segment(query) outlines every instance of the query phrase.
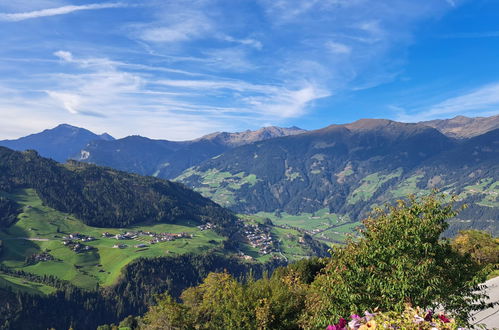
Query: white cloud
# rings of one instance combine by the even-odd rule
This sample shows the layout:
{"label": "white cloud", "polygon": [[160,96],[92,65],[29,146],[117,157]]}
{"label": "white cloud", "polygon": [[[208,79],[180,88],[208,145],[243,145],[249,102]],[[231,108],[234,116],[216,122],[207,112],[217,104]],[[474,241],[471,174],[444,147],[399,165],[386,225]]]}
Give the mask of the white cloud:
{"label": "white cloud", "polygon": [[216,93],[220,90],[231,90],[240,94],[240,99],[244,105],[235,111],[257,114],[267,119],[278,119],[298,117],[303,114],[312,101],[329,96],[329,92],[307,82],[300,87],[294,88],[272,85],[262,85],[252,84],[241,81],[217,81],[195,80],[163,80],[158,83],[168,86],[180,88],[187,88],[195,90],[202,90],[205,95],[212,93]]}
{"label": "white cloud", "polygon": [[250,46],[256,49],[261,50],[263,46],[261,42],[255,39],[249,38],[239,39],[229,36],[226,35],[221,37],[223,40],[234,43],[238,43],[244,45]]}
{"label": "white cloud", "polygon": [[167,43],[180,42],[198,38],[203,36],[211,32],[213,28],[212,22],[205,16],[202,13],[190,11],[185,11],[174,18],[173,23],[169,20],[165,20],[164,22],[155,23],[156,26],[147,26],[138,33],[139,38],[145,41],[160,43]]}
{"label": "white cloud", "polygon": [[71,52],[65,51],[60,50],[60,51],[55,52],[54,55],[63,60],[67,62],[71,62],[73,61],[73,57]]}
{"label": "white cloud", "polygon": [[[434,1],[424,6],[416,1],[322,0],[260,0],[250,6],[262,6],[257,10],[244,12],[245,6],[224,6],[219,2],[207,0],[186,0],[166,1],[152,0],[140,8],[141,12],[131,22],[129,17],[114,17],[108,22],[95,22],[90,27],[60,22],[62,28],[74,29],[68,38],[62,32],[57,38],[43,39],[51,31],[42,31],[36,45],[19,45],[17,39],[5,40],[6,56],[19,48],[40,50],[36,55],[46,62],[46,52],[56,51],[50,63],[34,65],[27,56],[24,63],[14,63],[20,76],[0,77],[0,84],[8,79],[18,80],[15,87],[24,92],[24,100],[17,98],[18,105],[39,109],[55,118],[93,128],[112,128],[111,133],[118,136],[132,133],[155,137],[181,138],[190,137],[213,130],[254,127],[260,123],[289,123],[285,119],[301,117],[312,109],[315,100],[355,89],[372,87],[396,79],[404,63],[404,51],[411,42],[412,30],[426,18],[439,15],[450,7],[445,1]],[[22,7],[10,8],[0,5],[0,20],[16,21],[31,18],[65,14],[77,11],[125,6],[122,1],[76,6],[65,6],[64,0],[41,0],[46,6],[29,6],[29,0],[20,0]],[[5,103],[9,93],[0,91],[0,106]],[[33,37],[23,37],[34,42],[39,35],[33,30]],[[41,116],[32,110],[34,120]]]}
{"label": "white cloud", "polygon": [[54,53],[54,55],[67,62],[89,70],[89,73],[67,74],[52,74],[49,78],[52,82],[51,88],[44,91],[47,95],[69,113],[93,116],[106,116],[105,109],[108,109],[108,105],[115,102],[118,104],[129,102],[126,98],[127,94],[139,92],[143,82],[141,77],[131,73],[118,70],[116,63],[105,58],[91,58],[85,59],[75,58],[71,52],[61,50]]}
{"label": "white cloud", "polygon": [[79,112],[79,108],[81,104],[82,101],[80,96],[75,94],[70,93],[66,93],[54,91],[46,91],[47,94],[52,98],[62,104],[65,109],[70,113],[74,114],[78,114]]}
{"label": "white cloud", "polygon": [[0,13],[0,21],[7,21],[14,22],[43,17],[46,17],[59,15],[63,15],[79,11],[90,10],[104,9],[113,8],[120,8],[125,7],[128,5],[118,2],[113,3],[92,4],[84,5],[73,5],[58,7],[57,8],[43,9],[34,11],[18,13]]}
{"label": "white cloud", "polygon": [[246,100],[260,111],[271,118],[275,118],[279,119],[286,118],[295,118],[303,115],[306,111],[310,103],[318,99],[330,96],[329,92],[321,89],[309,84],[296,90],[280,89],[279,93],[270,94],[262,97],[251,97]]}
{"label": "white cloud", "polygon": [[451,116],[464,115],[474,116],[495,114],[499,112],[499,83],[483,86],[473,91],[468,92],[462,95],[450,98],[436,104],[420,109],[413,110],[409,112],[400,109],[394,108],[398,110],[397,120],[408,121],[419,121],[443,118]]}
{"label": "white cloud", "polygon": [[325,47],[326,45],[326,49],[335,54],[350,54],[352,50],[351,47],[341,43],[331,41],[327,41]]}
{"label": "white cloud", "polygon": [[255,63],[248,57],[247,52],[239,47],[233,48],[224,48],[204,51],[205,56],[206,55],[205,62],[207,66],[212,70],[219,72],[228,71],[240,72],[249,71],[256,68]]}

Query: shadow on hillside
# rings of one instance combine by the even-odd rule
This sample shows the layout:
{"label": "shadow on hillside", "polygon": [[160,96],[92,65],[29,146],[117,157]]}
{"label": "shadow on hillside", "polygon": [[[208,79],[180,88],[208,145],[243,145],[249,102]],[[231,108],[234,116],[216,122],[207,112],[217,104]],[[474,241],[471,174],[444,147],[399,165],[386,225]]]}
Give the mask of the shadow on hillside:
{"label": "shadow on hillside", "polygon": [[25,262],[27,257],[40,251],[40,247],[32,241],[22,238],[29,237],[29,233],[24,229],[18,227],[16,231],[16,237],[9,236],[7,231],[3,231],[8,235],[2,239],[3,244],[3,248],[0,257],[0,261],[5,264],[7,261],[9,264],[14,263],[18,266],[23,266]]}

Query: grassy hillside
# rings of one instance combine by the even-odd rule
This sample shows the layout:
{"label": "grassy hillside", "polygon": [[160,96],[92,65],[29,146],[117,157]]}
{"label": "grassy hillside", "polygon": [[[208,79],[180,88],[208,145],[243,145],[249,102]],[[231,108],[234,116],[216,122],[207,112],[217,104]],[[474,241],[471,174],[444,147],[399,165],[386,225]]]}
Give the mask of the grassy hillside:
{"label": "grassy hillside", "polygon": [[[192,252],[200,252],[220,245],[224,238],[211,230],[201,231],[194,222],[186,221],[176,224],[139,224],[122,229],[116,228],[100,228],[88,226],[73,216],[54,210],[44,205],[33,189],[24,189],[10,196],[14,199],[23,207],[23,211],[19,216],[19,221],[10,227],[0,232],[0,238],[3,242],[3,252],[0,258],[1,263],[10,268],[40,275],[53,275],[64,280],[68,280],[81,287],[92,288],[98,285],[109,285],[116,282],[122,268],[135,259],[142,257],[153,257]],[[102,238],[103,231],[115,235],[126,231],[147,231],[159,233],[178,233],[185,232],[194,237],[178,239],[168,242],[150,244],[151,237],[147,236],[142,236],[132,240],[119,241],[114,238]],[[96,241],[82,242],[93,249],[88,251],[77,253],[67,246],[63,245],[63,237],[76,233],[96,237]],[[43,261],[30,265],[25,262],[27,257],[47,251],[55,260]],[[126,248],[112,248],[117,244],[125,244]],[[140,244],[146,244],[147,247],[135,248]]]}
{"label": "grassy hillside", "polygon": [[29,281],[23,278],[5,274],[0,273],[0,288],[15,292],[20,292],[37,295],[48,295],[53,293],[57,290],[55,288],[41,283]]}
{"label": "grassy hillside", "polygon": [[[60,279],[69,281],[82,288],[91,289],[97,286],[108,286],[117,282],[123,268],[134,260],[141,258],[149,258],[194,253],[201,253],[215,249],[221,250],[227,239],[212,230],[201,230],[196,222],[187,220],[172,224],[142,223],[124,228],[104,228],[88,226],[74,216],[46,207],[33,189],[22,189],[10,194],[3,194],[18,203],[22,209],[15,224],[0,231],[0,239],[4,245],[0,257],[0,264],[12,270],[18,270],[38,275],[52,275]],[[276,257],[290,261],[308,257],[315,254],[308,244],[299,243],[303,233],[295,229],[274,227],[270,230],[277,249],[271,253],[261,254],[258,249],[251,246],[245,237],[238,234],[231,239],[239,240],[238,251],[258,262],[265,262]],[[103,232],[113,236],[126,232],[141,232],[180,234],[185,233],[192,237],[178,239],[151,244],[151,236],[142,235],[134,239],[118,240],[113,237],[102,237]],[[16,280],[10,275],[0,273],[0,287],[10,287],[15,290],[37,293],[51,293],[51,288],[39,284],[27,283],[20,279]],[[96,238],[88,242],[78,242],[91,248],[80,252],[73,251],[71,246],[64,245],[65,237],[75,233]],[[51,260],[32,262],[29,257],[49,255]],[[115,248],[116,244],[123,244],[124,248]],[[255,219],[245,219],[247,224]]]}

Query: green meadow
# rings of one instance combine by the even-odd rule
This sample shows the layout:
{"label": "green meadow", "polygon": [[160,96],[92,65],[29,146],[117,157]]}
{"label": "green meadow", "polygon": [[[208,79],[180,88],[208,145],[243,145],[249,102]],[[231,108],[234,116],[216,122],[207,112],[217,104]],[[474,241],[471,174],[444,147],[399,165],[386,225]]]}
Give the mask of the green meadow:
{"label": "green meadow", "polygon": [[[44,205],[33,189],[27,189],[18,192],[13,196],[23,208],[23,212],[19,216],[19,220],[12,226],[0,231],[0,238],[3,242],[3,251],[0,257],[0,263],[10,268],[40,275],[53,275],[61,279],[70,281],[75,285],[85,288],[110,285],[116,282],[121,272],[122,268],[135,259],[142,257],[150,258],[172,254],[179,254],[205,251],[222,243],[224,238],[210,230],[201,231],[193,222],[185,221],[181,223],[173,224],[144,223],[139,225],[121,229],[117,228],[98,228],[88,226],[71,215],[59,212]],[[101,237],[103,232],[117,234],[127,231],[141,231],[176,233],[185,232],[193,235],[193,238],[183,238],[167,242],[161,242],[153,245],[148,242],[152,239],[147,236],[140,236],[133,240],[119,240]],[[72,233],[78,233],[96,238],[95,241],[82,243],[91,246],[92,250],[77,253],[62,244],[63,236],[67,236]],[[48,252],[55,260],[43,261],[30,265],[26,265],[26,258],[44,251]],[[4,274],[0,274],[3,282],[7,281],[20,284],[10,279]],[[126,248],[114,248],[114,244],[125,244]],[[139,244],[147,244],[147,247],[135,248]]]}
{"label": "green meadow", "polygon": [[242,186],[247,184],[252,186],[256,184],[258,180],[255,174],[250,174],[246,175],[243,171],[235,174],[228,172],[222,172],[216,169],[211,169],[205,172],[199,172],[194,169],[196,168],[191,168],[175,179],[177,181],[181,181],[191,176],[196,175],[201,178],[201,186],[195,189],[204,196],[213,200],[224,207],[228,207],[236,203],[234,192],[235,190],[239,190]]}
{"label": "green meadow", "polygon": [[372,198],[376,191],[386,182],[391,179],[398,177],[402,174],[402,169],[398,169],[398,170],[392,173],[386,175],[378,172],[371,174],[367,176],[361,180],[361,185],[356,189],[352,192],[348,199],[348,204],[355,204],[360,201],[366,201]]}
{"label": "green meadow", "polygon": [[480,180],[473,185],[465,186],[463,190],[459,196],[459,198],[463,199],[469,196],[477,194],[481,194],[484,196],[482,200],[476,204],[489,207],[499,207],[499,197],[498,199],[499,192],[499,182],[494,180],[493,178],[485,178]]}
{"label": "green meadow", "polygon": [[22,292],[31,294],[46,295],[53,293],[57,290],[52,287],[39,283],[28,281],[22,278],[10,275],[4,274],[0,274],[0,288],[7,289],[16,292]]}
{"label": "green meadow", "polygon": [[279,214],[264,212],[257,213],[253,216],[261,218],[269,218],[276,226],[288,226],[300,229],[305,231],[316,239],[320,240],[327,244],[340,243],[344,242],[348,234],[354,233],[355,229],[361,223],[355,222],[354,224],[348,216],[329,213],[329,209],[325,208],[312,213],[301,213],[297,215],[292,215],[284,212]]}

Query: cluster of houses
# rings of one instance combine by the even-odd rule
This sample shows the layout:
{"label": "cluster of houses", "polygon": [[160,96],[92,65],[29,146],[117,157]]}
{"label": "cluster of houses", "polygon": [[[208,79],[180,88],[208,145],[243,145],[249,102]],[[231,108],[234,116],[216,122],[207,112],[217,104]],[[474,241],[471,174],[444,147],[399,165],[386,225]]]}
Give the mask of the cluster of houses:
{"label": "cluster of houses", "polygon": [[161,233],[149,236],[155,237],[150,241],[151,244],[155,244],[160,242],[171,241],[181,238],[192,238],[193,236],[192,234],[188,234],[188,233],[183,232],[181,233]]}
{"label": "cluster of houses", "polygon": [[67,246],[74,251],[74,252],[79,253],[91,250],[93,249],[93,247],[77,242],[70,240],[65,240],[61,243],[66,246]]}
{"label": "cluster of houses", "polygon": [[244,227],[243,232],[249,243],[253,248],[258,248],[260,254],[268,254],[274,251],[274,243],[272,237],[270,233],[266,228],[262,228],[257,225],[249,224],[245,224]]}
{"label": "cluster of houses", "polygon": [[93,241],[96,239],[93,237],[78,233],[72,233],[74,234],[70,234],[67,236],[63,236],[63,238],[62,245],[67,246],[77,253],[88,251],[93,249],[93,247],[79,243],[82,242],[88,242]]}
{"label": "cluster of houses", "polygon": [[142,232],[126,232],[119,234],[112,234],[108,232],[104,232],[103,234],[102,232],[102,237],[107,238],[114,238],[118,240],[122,240],[135,239],[140,236],[140,233]]}
{"label": "cluster of houses", "polygon": [[39,262],[43,262],[48,261],[55,260],[55,258],[47,252],[41,252],[43,253],[34,254],[26,258],[26,264],[30,265],[35,264]]}
{"label": "cluster of houses", "polygon": [[[193,235],[185,232],[179,233],[158,233],[147,231],[128,231],[122,233],[114,234],[107,232],[102,233],[102,238],[109,238],[119,240],[133,240],[142,237],[151,237],[149,244],[154,244],[162,242],[171,241],[182,238],[192,238]],[[62,244],[70,248],[77,253],[87,251],[93,249],[93,247],[82,244],[84,242],[89,242],[97,239],[93,237],[78,233],[73,233],[62,237]],[[214,228],[214,224],[208,223],[204,225],[202,230],[210,229]],[[118,243],[112,247],[122,249],[128,247],[127,245]],[[146,244],[141,243],[134,246],[137,248],[145,248],[149,246]]]}
{"label": "cluster of houses", "polygon": [[[192,238],[193,235],[185,232],[179,233],[157,233],[148,231],[144,232],[145,231],[129,232],[125,232],[120,234],[113,234],[106,232],[102,233],[102,236],[106,238],[114,238],[118,240],[128,240],[135,239],[139,237],[143,237],[146,236],[151,237],[150,244],[155,244],[160,242],[171,241],[181,238]],[[146,247],[146,244],[140,244],[135,247]],[[119,244],[114,247],[119,247]]]}
{"label": "cluster of houses", "polygon": [[196,227],[202,231],[206,230],[215,229],[216,227],[216,225],[209,222],[198,226]]}
{"label": "cluster of houses", "polygon": [[68,241],[72,240],[75,241],[88,242],[96,240],[94,237],[93,237],[78,233],[72,233],[67,236],[63,236],[63,241]]}

